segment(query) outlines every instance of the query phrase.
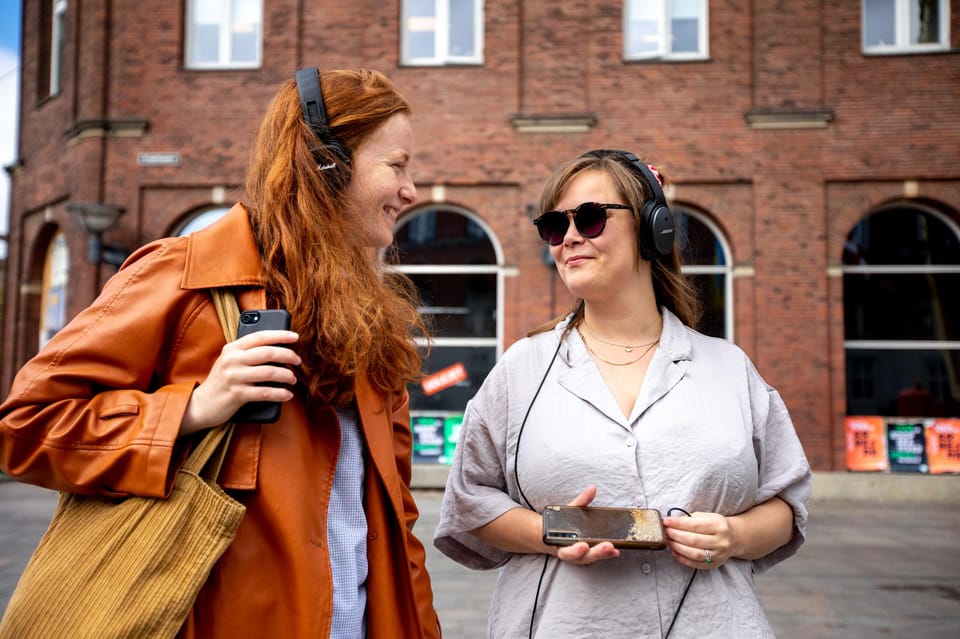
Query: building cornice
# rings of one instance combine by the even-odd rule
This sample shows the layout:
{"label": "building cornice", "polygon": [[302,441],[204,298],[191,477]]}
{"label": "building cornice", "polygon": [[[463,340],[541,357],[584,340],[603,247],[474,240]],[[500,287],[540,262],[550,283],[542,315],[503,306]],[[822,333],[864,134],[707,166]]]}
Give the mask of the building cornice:
{"label": "building cornice", "polygon": [[147,119],[134,119],[102,119],[78,120],[65,132],[69,143],[79,139],[94,137],[143,137],[149,125]]}
{"label": "building cornice", "polygon": [[516,115],[511,118],[511,122],[515,130],[520,133],[560,133],[583,132],[589,131],[597,123],[597,118],[591,114],[565,114],[561,115]]}
{"label": "building cornice", "polygon": [[758,110],[747,112],[744,117],[746,121],[752,129],[791,129],[824,128],[835,118],[832,110],[826,110]]}

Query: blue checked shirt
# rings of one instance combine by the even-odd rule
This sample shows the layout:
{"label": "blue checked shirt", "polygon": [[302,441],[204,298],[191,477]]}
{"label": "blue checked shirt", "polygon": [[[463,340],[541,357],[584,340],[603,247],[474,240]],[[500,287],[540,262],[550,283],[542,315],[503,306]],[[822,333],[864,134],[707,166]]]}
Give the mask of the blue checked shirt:
{"label": "blue checked shirt", "polygon": [[351,405],[337,409],[341,432],[340,445],[327,520],[328,542],[334,585],[333,601],[334,605],[330,639],[357,639],[365,637],[366,580],[368,569],[366,546],[367,540],[367,525],[363,504],[363,482],[364,476],[363,445],[355,405]]}

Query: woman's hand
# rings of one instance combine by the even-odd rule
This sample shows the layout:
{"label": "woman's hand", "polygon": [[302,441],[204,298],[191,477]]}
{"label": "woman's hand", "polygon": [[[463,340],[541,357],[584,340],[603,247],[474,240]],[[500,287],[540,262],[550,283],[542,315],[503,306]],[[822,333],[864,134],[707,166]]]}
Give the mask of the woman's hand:
{"label": "woman's hand", "polygon": [[698,569],[716,569],[731,558],[754,560],[765,556],[790,541],[794,530],[794,517],[792,508],[779,497],[774,497],[739,514],[727,517],[716,513],[695,512],[689,517],[666,517],[663,521],[669,546],[674,558],[681,564]]}
{"label": "woman's hand", "polygon": [[[572,545],[557,548],[556,555],[560,560],[574,564],[588,566],[595,562],[620,556],[620,551],[609,542],[603,542],[590,547],[586,542],[578,542]],[[595,486],[589,486],[569,503],[570,506],[588,506],[596,496],[597,490]]]}
{"label": "woman's hand", "polygon": [[666,517],[663,521],[668,544],[674,558],[680,563],[691,568],[700,569],[713,569],[718,567],[731,557],[731,549],[734,545],[735,531],[728,518],[717,513],[695,512],[688,517]]}
{"label": "woman's hand", "polygon": [[262,386],[258,383],[271,382],[292,386],[296,381],[296,376],[290,368],[300,364],[301,360],[294,350],[282,345],[295,343],[299,335],[291,331],[268,330],[253,333],[225,345],[205,380],[195,388],[186,409],[180,430],[182,436],[219,425],[229,420],[242,405],[255,401],[284,402],[291,400],[294,393],[287,387]]}

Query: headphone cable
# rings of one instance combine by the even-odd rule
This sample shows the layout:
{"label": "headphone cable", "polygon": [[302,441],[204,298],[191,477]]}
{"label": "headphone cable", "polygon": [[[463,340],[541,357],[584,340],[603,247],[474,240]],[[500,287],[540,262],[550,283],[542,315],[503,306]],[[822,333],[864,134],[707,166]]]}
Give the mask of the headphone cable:
{"label": "headphone cable", "polygon": [[[523,492],[519,478],[518,469],[518,464],[520,445],[523,432],[533,406],[559,353],[562,343],[561,339],[543,375],[527,409],[518,432],[514,461],[514,472],[518,493],[531,511],[536,512],[531,503]],[[544,554],[543,567],[539,578],[530,619],[528,637],[532,639],[536,609],[538,604],[539,597],[548,562],[550,555]]]}

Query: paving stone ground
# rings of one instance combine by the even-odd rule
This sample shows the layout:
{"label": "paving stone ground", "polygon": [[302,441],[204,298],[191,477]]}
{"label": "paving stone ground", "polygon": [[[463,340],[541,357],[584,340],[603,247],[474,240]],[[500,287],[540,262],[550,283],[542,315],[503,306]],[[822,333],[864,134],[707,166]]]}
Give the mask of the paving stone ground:
{"label": "paving stone ground", "polygon": [[[832,500],[812,503],[807,542],[796,556],[756,579],[762,600],[779,639],[814,639],[825,638],[862,639],[911,637],[954,639],[960,635],[960,509],[955,504],[902,502],[883,503]],[[496,580],[496,571],[476,572],[457,565],[434,550],[430,541],[437,522],[441,491],[417,490],[415,494],[423,515],[415,530],[428,548],[427,564],[433,579],[436,604],[447,639],[484,639],[488,601]],[[56,493],[0,479],[0,610],[4,610],[21,572],[50,519],[56,500]]]}

